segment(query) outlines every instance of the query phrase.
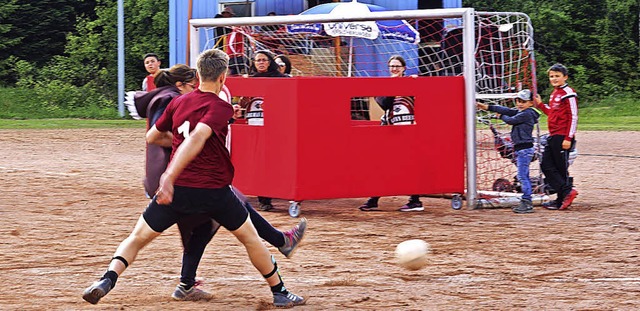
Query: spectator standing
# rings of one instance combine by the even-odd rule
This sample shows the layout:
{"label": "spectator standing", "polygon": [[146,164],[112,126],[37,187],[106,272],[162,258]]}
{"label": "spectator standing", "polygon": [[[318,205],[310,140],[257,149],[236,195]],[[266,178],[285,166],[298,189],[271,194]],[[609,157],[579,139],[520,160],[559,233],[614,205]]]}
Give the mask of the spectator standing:
{"label": "spectator standing", "polygon": [[[382,125],[407,125],[414,124],[414,101],[413,97],[405,96],[384,96],[375,98],[376,103],[385,111],[380,121]],[[389,58],[387,63],[391,77],[404,77],[406,69],[406,62],[402,56],[394,55]],[[424,208],[420,199],[419,195],[411,195],[408,203],[401,207],[399,211],[405,212],[414,211],[423,211]],[[380,197],[371,197],[363,204],[358,208],[362,211],[373,211],[378,209],[378,202]]]}
{"label": "spectator standing", "polygon": [[143,79],[142,86],[142,91],[150,91],[155,90],[156,86],[154,82],[155,75],[157,74],[159,70],[161,65],[161,61],[159,59],[158,55],[154,53],[146,53],[143,58],[143,62],[146,70],[149,74]]}

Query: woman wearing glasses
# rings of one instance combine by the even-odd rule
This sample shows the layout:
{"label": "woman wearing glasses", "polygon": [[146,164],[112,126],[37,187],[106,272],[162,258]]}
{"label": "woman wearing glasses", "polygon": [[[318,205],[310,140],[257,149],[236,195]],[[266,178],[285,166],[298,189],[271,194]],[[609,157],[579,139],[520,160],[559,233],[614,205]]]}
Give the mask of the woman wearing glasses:
{"label": "woman wearing glasses", "polygon": [[[375,98],[376,102],[384,111],[381,121],[381,125],[409,125],[414,124],[414,98],[409,96],[384,96]],[[391,77],[404,77],[406,69],[406,62],[403,57],[396,55],[392,55],[387,62]],[[405,212],[414,211],[423,211],[424,209],[418,195],[411,195],[408,203],[401,207],[399,211]],[[373,211],[378,210],[378,202],[380,197],[372,197],[358,208],[362,211]]]}
{"label": "woman wearing glasses", "polygon": [[[265,50],[256,51],[250,70],[250,77],[288,77],[288,76],[279,71],[279,66],[275,59],[274,55],[269,51]],[[263,97],[243,97],[240,101],[240,105],[244,108],[246,108],[245,118],[247,119],[247,124],[260,126],[264,125],[263,104]],[[259,195],[258,200],[260,204],[260,210],[267,211],[273,209],[272,199],[268,197],[260,197]]]}

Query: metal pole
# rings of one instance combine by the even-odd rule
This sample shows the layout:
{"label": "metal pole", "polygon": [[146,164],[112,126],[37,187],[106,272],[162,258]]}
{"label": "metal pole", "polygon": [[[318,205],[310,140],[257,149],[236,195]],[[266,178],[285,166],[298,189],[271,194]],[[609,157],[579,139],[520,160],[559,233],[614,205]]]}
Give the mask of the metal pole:
{"label": "metal pole", "polygon": [[463,15],[463,23],[464,27],[463,32],[463,54],[465,86],[465,109],[466,147],[467,181],[467,194],[466,192],[467,207],[471,209],[475,208],[477,197],[477,179],[476,156],[476,107],[475,103],[476,99],[475,92],[476,85],[475,76],[475,58],[474,54],[475,46],[475,17],[473,9],[468,9]]}
{"label": "metal pole", "polygon": [[118,106],[118,110],[120,117],[125,117],[124,106],[124,77],[125,73],[124,62],[124,9],[123,0],[118,0],[117,5],[117,48],[117,52],[118,62],[117,60],[118,70],[117,77],[118,83],[117,90]]}

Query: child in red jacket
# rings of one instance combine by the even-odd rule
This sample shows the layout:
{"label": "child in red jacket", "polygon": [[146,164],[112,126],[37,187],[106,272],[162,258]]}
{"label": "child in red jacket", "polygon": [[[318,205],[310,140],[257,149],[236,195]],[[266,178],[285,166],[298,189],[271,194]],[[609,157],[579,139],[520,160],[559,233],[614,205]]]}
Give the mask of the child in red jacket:
{"label": "child in red jacket", "polygon": [[550,82],[554,89],[547,104],[542,103],[540,95],[536,96],[536,104],[548,117],[548,127],[550,134],[542,158],[541,167],[547,182],[557,193],[557,200],[542,204],[546,209],[563,210],[569,207],[578,194],[569,179],[568,169],[569,151],[575,143],[578,115],[577,93],[567,84],[568,74],[567,68],[561,64],[555,64],[547,71]]}

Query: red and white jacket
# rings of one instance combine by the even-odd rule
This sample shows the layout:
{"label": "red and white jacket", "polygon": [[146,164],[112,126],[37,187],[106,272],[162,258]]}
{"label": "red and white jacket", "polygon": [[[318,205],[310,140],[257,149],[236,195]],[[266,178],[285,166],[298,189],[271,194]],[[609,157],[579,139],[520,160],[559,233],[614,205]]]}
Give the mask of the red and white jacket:
{"label": "red and white jacket", "polygon": [[577,93],[566,84],[562,86],[554,89],[547,104],[541,103],[537,106],[548,116],[548,126],[550,135],[563,135],[565,140],[570,141],[574,138],[577,129],[578,113],[578,108]]}

